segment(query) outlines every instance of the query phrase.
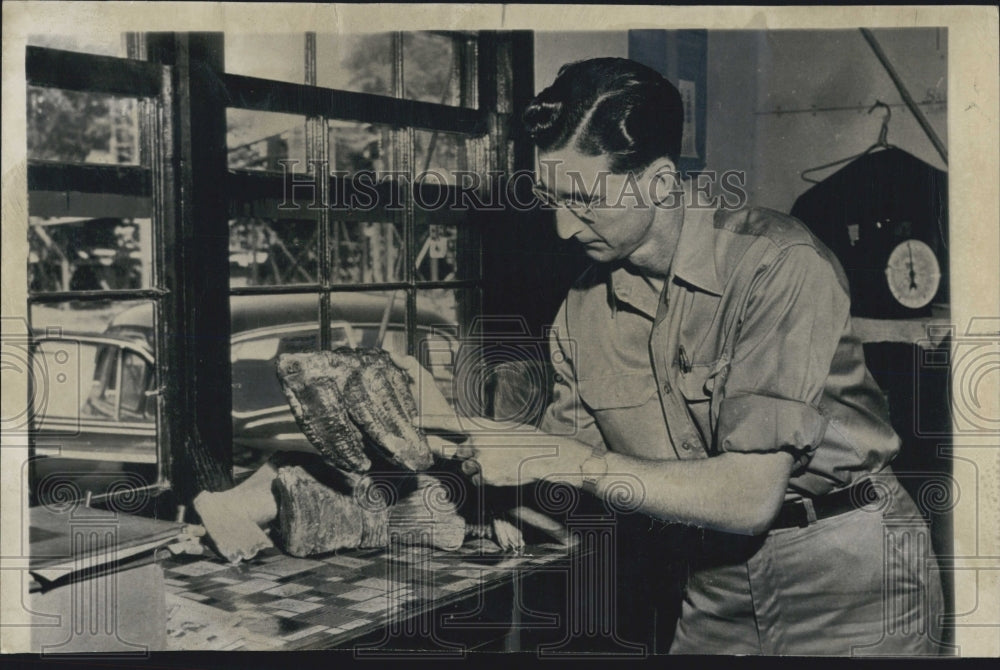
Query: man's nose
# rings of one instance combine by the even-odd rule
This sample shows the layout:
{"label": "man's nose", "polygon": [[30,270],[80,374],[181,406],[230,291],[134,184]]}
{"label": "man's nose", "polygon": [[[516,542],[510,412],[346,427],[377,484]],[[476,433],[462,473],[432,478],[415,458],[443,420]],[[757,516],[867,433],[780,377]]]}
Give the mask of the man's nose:
{"label": "man's nose", "polygon": [[572,238],[585,227],[578,217],[565,209],[558,209],[555,211],[556,231],[560,238],[568,240]]}

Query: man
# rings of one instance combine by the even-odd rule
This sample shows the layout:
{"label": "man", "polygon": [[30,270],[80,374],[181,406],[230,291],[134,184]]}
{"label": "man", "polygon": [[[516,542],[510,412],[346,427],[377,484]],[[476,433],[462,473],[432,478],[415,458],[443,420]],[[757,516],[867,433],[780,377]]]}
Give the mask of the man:
{"label": "man", "polygon": [[[834,256],[797,220],[758,208],[733,211],[699,206],[689,183],[674,187],[683,115],[679,93],[655,71],[626,59],[596,59],[568,65],[528,107],[523,120],[539,151],[538,197],[554,208],[559,236],[576,241],[595,264],[569,292],[555,320],[552,352],[557,382],[539,433],[514,439],[501,430],[475,434],[459,446],[437,442],[442,453],[472,460],[483,483],[514,486],[553,478],[590,490],[599,498],[623,484],[638,491],[640,511],[651,518],[704,528],[693,556],[671,653],[860,654],[937,654],[942,596],[924,519],[888,467],[900,444],[887,419],[883,398],[865,366],[862,345],[852,332],[847,282]],[[441,405],[428,399],[422,408],[429,426]],[[896,543],[905,534],[914,544]]]}

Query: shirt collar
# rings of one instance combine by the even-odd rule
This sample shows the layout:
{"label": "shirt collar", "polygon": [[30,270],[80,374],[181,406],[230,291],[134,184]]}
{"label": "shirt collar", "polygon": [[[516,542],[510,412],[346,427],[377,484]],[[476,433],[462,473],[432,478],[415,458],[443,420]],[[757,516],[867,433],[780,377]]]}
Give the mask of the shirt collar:
{"label": "shirt collar", "polygon": [[715,257],[716,231],[714,220],[717,209],[713,208],[686,209],[680,235],[672,264],[672,274],[684,282],[714,295],[721,296],[722,292],[716,270]]}
{"label": "shirt collar", "polygon": [[611,271],[608,281],[608,299],[613,311],[618,301],[626,303],[646,314],[651,318],[655,318],[661,293],[658,289],[654,288],[647,278],[624,266],[618,266]]}
{"label": "shirt collar", "polygon": [[[682,212],[681,232],[672,262],[672,275],[684,282],[719,297],[722,293],[715,269],[715,235],[714,216],[717,210],[708,208],[688,209]],[[617,301],[625,302],[653,318],[657,315],[661,292],[650,284],[649,280],[622,264],[612,269],[608,277],[608,300],[613,312]]]}

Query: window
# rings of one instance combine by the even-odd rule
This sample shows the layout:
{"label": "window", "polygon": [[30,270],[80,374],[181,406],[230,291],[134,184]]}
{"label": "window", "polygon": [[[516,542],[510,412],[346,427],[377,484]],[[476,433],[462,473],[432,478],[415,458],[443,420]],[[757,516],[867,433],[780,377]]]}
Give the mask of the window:
{"label": "window", "polygon": [[[277,79],[291,81],[299,75],[304,89],[312,83],[382,97],[365,99],[391,111],[380,118],[355,118],[321,110],[299,116],[276,112],[267,105],[227,109],[227,162],[235,180],[230,191],[230,309],[233,316],[233,442],[263,451],[286,446],[287,439],[267,445],[264,429],[278,436],[296,432],[274,371],[274,359],[284,351],[350,346],[381,347],[402,353],[426,351],[419,344],[427,336],[454,349],[456,342],[432,334],[443,326],[457,332],[461,320],[471,315],[475,300],[461,313],[453,300],[456,289],[468,294],[479,291],[479,240],[474,228],[446,209],[456,185],[456,172],[486,168],[469,161],[469,146],[484,141],[485,127],[463,132],[461,115],[448,127],[426,128],[403,99],[449,106],[475,107],[473,79],[476,68],[475,36],[440,33],[406,33],[399,35],[301,35],[302,52],[294,39],[281,38],[288,52],[305,54],[305,69],[295,70],[292,57]],[[260,63],[260,50],[227,49],[226,70],[236,73],[274,74],[277,66]],[[438,364],[436,376],[447,395],[452,395],[450,376]],[[274,184],[270,189],[246,188],[251,179]],[[253,462],[253,454],[240,452],[236,462]],[[402,83],[393,80],[395,66],[403,69]],[[256,320],[243,320],[242,313],[257,312]]]}
{"label": "window", "polygon": [[280,354],[346,346],[376,346],[420,356],[450,399],[459,331],[478,313],[482,290],[480,233],[474,215],[451,207],[463,172],[485,175],[503,162],[500,112],[497,78],[481,70],[484,62],[496,68],[499,38],[468,33],[424,32],[368,35],[233,35],[164,33],[122,36],[120,48],[43,38],[28,50],[30,298],[36,368],[51,389],[62,383],[81,390],[35,410],[36,501],[43,501],[54,474],[69,472],[79,495],[98,500],[115,480],[107,472],[139,472],[152,489],[187,487],[185,495],[225,482],[231,465],[250,468],[270,452],[302,439],[273,371]]}
{"label": "window", "polygon": [[[169,107],[161,72],[144,61],[113,58],[134,47],[134,40],[120,34],[120,48],[78,37],[50,36],[28,40],[47,48],[30,47],[27,56],[28,78],[29,292],[34,378],[45,392],[34,395],[32,450],[43,459],[33,461],[33,502],[46,502],[46,491],[101,501],[113,480],[95,475],[113,470],[135,474],[131,481],[153,488],[162,484],[165,449],[158,439],[163,430],[157,395],[161,377],[154,354],[161,340],[156,325],[165,325],[163,259],[164,222],[156,194],[160,170],[151,159],[163,152],[163,135],[157,131],[162,112]],[[113,332],[138,311],[149,315],[142,339]]]}
{"label": "window", "polygon": [[136,165],[139,161],[139,104],[135,98],[94,93],[28,86],[28,117],[31,121],[27,137],[29,158],[67,162]]}

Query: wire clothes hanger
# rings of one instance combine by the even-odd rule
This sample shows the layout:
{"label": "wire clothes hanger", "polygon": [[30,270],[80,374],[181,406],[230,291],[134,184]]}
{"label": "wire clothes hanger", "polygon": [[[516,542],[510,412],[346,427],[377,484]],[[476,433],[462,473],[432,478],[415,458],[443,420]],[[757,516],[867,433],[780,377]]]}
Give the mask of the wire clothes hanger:
{"label": "wire clothes hanger", "polygon": [[871,153],[876,150],[893,148],[893,146],[887,142],[888,128],[891,117],[891,108],[886,103],[876,100],[872,107],[868,111],[869,115],[877,108],[882,107],[885,111],[879,134],[878,140],[863,152],[843,158],[818,166],[804,170],[800,173],[800,177],[805,181],[814,184],[819,184],[820,181],[807,176],[835,166],[850,162],[856,159]]}

